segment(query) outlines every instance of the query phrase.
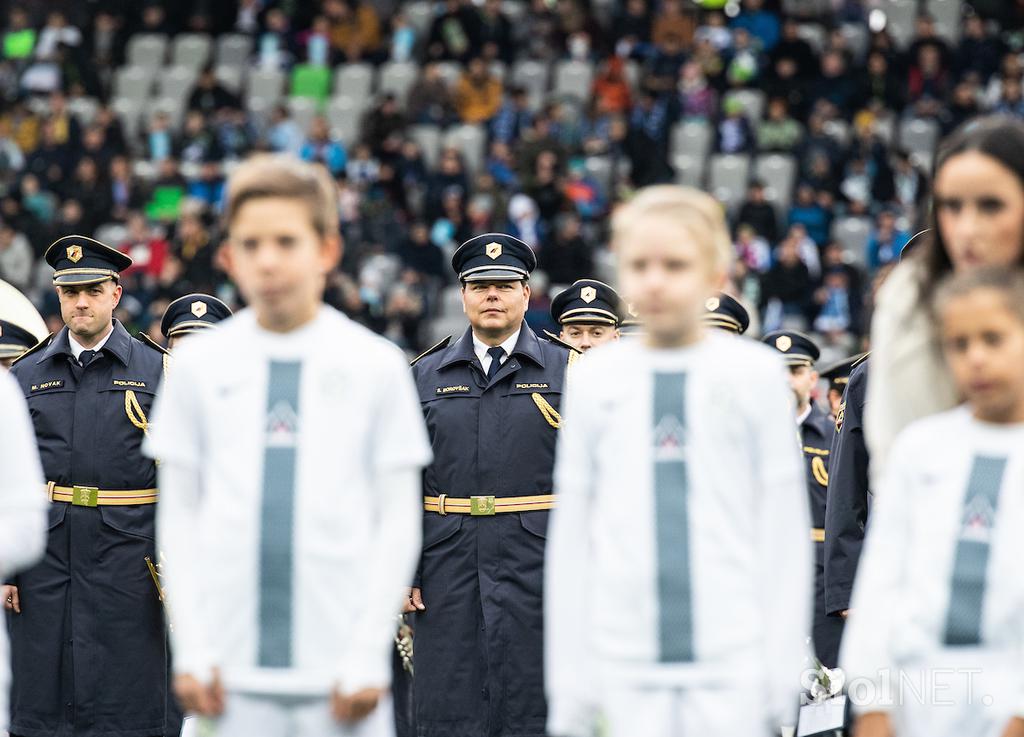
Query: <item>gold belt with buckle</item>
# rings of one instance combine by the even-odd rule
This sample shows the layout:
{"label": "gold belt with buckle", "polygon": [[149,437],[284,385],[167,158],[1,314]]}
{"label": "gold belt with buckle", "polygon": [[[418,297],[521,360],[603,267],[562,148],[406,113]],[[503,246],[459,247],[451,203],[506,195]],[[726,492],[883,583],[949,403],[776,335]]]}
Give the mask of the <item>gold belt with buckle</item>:
{"label": "gold belt with buckle", "polygon": [[492,516],[496,514],[503,513],[549,510],[554,508],[556,496],[550,494],[516,497],[496,497],[492,495],[479,495],[466,498],[450,497],[446,494],[424,497],[424,510],[444,516],[448,514],[467,514],[473,516]]}
{"label": "gold belt with buckle", "polygon": [[54,482],[49,482],[46,487],[48,497],[51,502],[60,502],[85,507],[110,506],[120,506],[153,504],[157,502],[158,494],[158,489],[126,490],[105,490],[89,486],[59,486]]}

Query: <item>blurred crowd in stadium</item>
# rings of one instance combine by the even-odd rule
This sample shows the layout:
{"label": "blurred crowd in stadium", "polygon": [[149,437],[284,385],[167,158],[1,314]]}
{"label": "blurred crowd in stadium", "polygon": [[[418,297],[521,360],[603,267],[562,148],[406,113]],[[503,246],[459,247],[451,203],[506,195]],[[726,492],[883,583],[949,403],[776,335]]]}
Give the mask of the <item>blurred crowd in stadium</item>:
{"label": "blurred crowd in stadium", "polygon": [[334,305],[412,351],[449,332],[459,301],[444,298],[452,280],[446,261],[454,247],[475,234],[499,229],[525,239],[539,254],[530,322],[546,327],[549,287],[609,274],[606,214],[636,187],[671,180],[703,186],[728,206],[737,250],[732,285],[766,329],[785,325],[814,331],[838,350],[854,351],[867,327],[873,286],[915,232],[935,140],[982,110],[1023,114],[1020,3],[940,0],[745,0],[741,3],[681,0],[452,0],[404,3],[391,0],[90,2],[27,1],[7,3],[0,43],[0,276],[32,296],[56,329],[61,320],[42,253],[55,238],[71,233],[96,236],[133,256],[119,318],[159,340],[158,319],[169,300],[198,289],[237,301],[217,261],[224,179],[233,165],[252,151],[282,150],[326,165],[336,181],[346,255],[327,292]]}

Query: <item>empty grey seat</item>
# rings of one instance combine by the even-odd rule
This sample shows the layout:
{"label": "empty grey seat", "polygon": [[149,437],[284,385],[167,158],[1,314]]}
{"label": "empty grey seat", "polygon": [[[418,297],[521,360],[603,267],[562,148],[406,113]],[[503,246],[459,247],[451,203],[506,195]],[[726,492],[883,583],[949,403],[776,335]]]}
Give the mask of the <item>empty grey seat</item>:
{"label": "empty grey seat", "polygon": [[803,23],[798,26],[798,36],[809,44],[815,53],[820,55],[825,47],[828,35],[824,28],[818,23]]}
{"label": "empty grey seat", "polygon": [[847,217],[837,220],[834,224],[832,230],[832,237],[842,245],[857,264],[866,265],[866,247],[868,238],[871,231],[871,222],[869,218],[861,217]]}
{"label": "empty grey seat", "polygon": [[318,106],[316,101],[310,98],[300,97],[291,97],[288,102],[288,106],[291,116],[304,132],[308,132],[310,128],[311,123],[318,113]]}
{"label": "empty grey seat", "polygon": [[676,174],[676,184],[700,189],[703,185],[705,164],[706,160],[703,156],[697,156],[686,153],[674,153],[672,157],[672,165]]}
{"label": "empty grey seat", "polygon": [[241,34],[226,34],[219,37],[217,41],[216,61],[220,65],[242,68],[248,66],[253,46],[251,37]]}
{"label": "empty grey seat", "polygon": [[558,63],[555,69],[555,76],[553,90],[556,95],[566,95],[574,97],[579,100],[587,100],[590,96],[593,73],[592,64],[574,60],[566,60]]}
{"label": "empty grey seat", "polygon": [[331,132],[347,145],[355,143],[359,137],[362,118],[366,108],[366,101],[354,98],[344,97],[333,97],[327,106],[326,115]]}
{"label": "empty grey seat", "polygon": [[429,32],[434,16],[433,3],[428,0],[417,0],[417,1],[404,4],[403,10],[409,23],[416,31],[418,37],[423,37]]}
{"label": "empty grey seat", "polygon": [[158,96],[177,98],[186,101],[194,85],[196,78],[196,71],[190,67],[184,66],[177,66],[162,71],[157,77],[157,84]]}
{"label": "empty grey seat", "polygon": [[412,86],[416,82],[418,75],[417,65],[411,62],[391,62],[381,67],[378,83],[378,88],[380,93],[389,92],[395,95],[400,104],[404,106],[407,95]]}
{"label": "empty grey seat", "polygon": [[118,117],[124,130],[126,140],[133,141],[139,136],[141,118],[144,102],[135,98],[115,98],[111,104],[111,108]]}
{"label": "empty grey seat", "polygon": [[700,121],[687,121],[676,125],[672,130],[671,137],[671,149],[674,154],[685,154],[703,158],[706,157],[711,145],[713,134],[711,127],[708,123]]}
{"label": "empty grey seat", "polygon": [[440,298],[440,315],[444,317],[456,317],[463,314],[462,303],[462,291],[460,287],[454,285],[443,288]]}
{"label": "empty grey seat", "polygon": [[745,89],[732,91],[726,94],[725,100],[736,100],[741,104],[748,120],[755,125],[762,120],[765,107],[765,95],[763,91],[751,89]]}
{"label": "empty grey seat", "polygon": [[866,55],[869,41],[867,27],[862,23],[845,23],[840,26],[840,33],[845,39],[853,55],[855,61],[862,62]]}
{"label": "empty grey seat", "polygon": [[167,97],[160,97],[149,102],[146,108],[146,112],[152,115],[158,112],[163,112],[169,115],[172,128],[176,131],[181,127],[183,120],[186,106],[186,102],[183,98]]}
{"label": "empty grey seat", "polygon": [[514,84],[522,87],[527,90],[531,108],[538,109],[542,106],[547,93],[548,77],[548,66],[541,62],[530,60],[523,60],[516,62],[512,72],[512,79]]}
{"label": "empty grey seat", "polygon": [[934,152],[940,133],[938,124],[933,120],[913,119],[902,122],[899,128],[899,142],[901,147],[909,151],[923,154],[930,158]]}
{"label": "empty grey seat", "polygon": [[466,166],[469,171],[474,173],[481,168],[484,157],[484,148],[486,137],[483,126],[463,124],[449,129],[443,138],[443,147],[456,147],[461,153]]}
{"label": "empty grey seat", "polygon": [[107,223],[98,227],[94,233],[94,237],[101,242],[107,244],[119,244],[128,239],[128,232],[126,227],[119,223]]}
{"label": "empty grey seat", "polygon": [[708,188],[711,194],[725,204],[731,209],[741,202],[745,194],[750,171],[750,158],[746,155],[724,154],[714,156],[710,159]]}
{"label": "empty grey seat", "polygon": [[94,120],[99,107],[99,103],[95,98],[89,97],[77,97],[71,98],[68,102],[68,109],[74,115],[81,125],[88,125]]}
{"label": "empty grey seat", "polygon": [[172,64],[179,66],[188,66],[197,70],[205,66],[210,57],[211,45],[210,37],[204,34],[189,34],[180,34],[174,39],[172,53]]}
{"label": "empty grey seat", "polygon": [[905,48],[914,36],[915,30],[915,20],[917,13],[917,0],[882,0],[875,5],[885,12],[887,20],[886,28],[898,47]]}
{"label": "empty grey seat", "polygon": [[436,165],[439,157],[442,137],[440,129],[434,125],[417,125],[411,127],[409,132],[410,138],[418,144],[423,155],[425,163],[432,168]]}
{"label": "empty grey seat", "polygon": [[148,98],[152,88],[154,74],[152,69],[138,66],[132,66],[118,68],[114,75],[113,86],[113,97],[118,98],[130,98],[142,101]]}
{"label": "empty grey seat", "polygon": [[244,68],[240,66],[226,65],[221,64],[215,68],[215,76],[219,83],[235,94],[239,94],[242,90],[244,75]]}
{"label": "empty grey seat", "polygon": [[162,34],[136,34],[131,37],[127,45],[126,64],[130,66],[139,66],[154,69],[162,67],[166,56],[168,42],[166,36]]}
{"label": "empty grey seat", "polygon": [[760,156],[756,161],[754,169],[756,178],[762,180],[766,187],[765,191],[766,199],[783,207],[788,207],[791,201],[797,169],[795,160],[792,156],[785,154],[768,154]]}
{"label": "empty grey seat", "polygon": [[250,119],[261,128],[269,124],[274,110],[281,101],[278,99],[273,99],[250,95],[245,99],[246,110]]}
{"label": "empty grey seat", "polygon": [[281,71],[274,69],[260,69],[258,70],[251,70],[248,76],[247,95],[256,97],[275,102],[281,97],[286,76]]}
{"label": "empty grey seat", "polygon": [[928,0],[925,4],[927,12],[935,19],[936,34],[955,43],[959,41],[962,29],[963,15],[962,0]]}
{"label": "empty grey seat", "polygon": [[374,71],[372,65],[360,63],[342,64],[335,68],[334,77],[334,95],[355,98],[363,98],[367,99],[371,98],[374,76]]}

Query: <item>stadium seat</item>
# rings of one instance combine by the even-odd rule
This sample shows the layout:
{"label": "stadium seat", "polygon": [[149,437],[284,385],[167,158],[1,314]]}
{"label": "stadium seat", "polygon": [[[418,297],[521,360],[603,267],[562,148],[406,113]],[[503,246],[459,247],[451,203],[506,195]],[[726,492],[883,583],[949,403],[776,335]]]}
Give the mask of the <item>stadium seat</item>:
{"label": "stadium seat", "polygon": [[962,0],[926,0],[925,9],[935,20],[935,28],[938,35],[954,43],[958,42],[961,34],[963,17]]}
{"label": "stadium seat", "polygon": [[507,65],[503,62],[499,60],[494,60],[489,67],[490,72],[493,76],[504,84],[508,71]]}
{"label": "stadium seat", "polygon": [[215,76],[218,82],[233,93],[237,94],[241,93],[242,89],[244,74],[244,68],[239,66],[229,65],[218,65],[215,70]]}
{"label": "stadium seat", "polygon": [[803,23],[798,26],[798,36],[809,44],[816,55],[820,55],[826,46],[828,34],[824,27],[817,23]]}
{"label": "stadium seat", "polygon": [[708,191],[731,209],[741,202],[745,194],[750,171],[750,159],[747,155],[725,154],[711,156],[709,171]]}
{"label": "stadium seat", "polygon": [[86,126],[90,124],[94,119],[99,108],[99,101],[95,98],[82,96],[69,99],[68,104],[68,109],[76,118],[81,125]]}
{"label": "stadium seat", "polygon": [[456,62],[447,61],[439,63],[439,70],[442,77],[447,83],[452,90],[463,75],[463,69],[461,65]]}
{"label": "stadium seat", "polygon": [[674,125],[671,135],[671,150],[673,154],[684,154],[703,158],[707,156],[712,141],[713,131],[708,123],[700,121],[688,121]]}
{"label": "stadium seat", "polygon": [[218,65],[242,68],[247,67],[252,53],[253,43],[251,37],[240,34],[229,34],[219,37],[217,42],[216,61]]}
{"label": "stadium seat", "polygon": [[886,29],[899,48],[906,48],[914,36],[915,30],[915,21],[917,13],[917,0],[881,0],[875,4],[886,14],[887,21]]}
{"label": "stadium seat", "polygon": [[409,131],[410,138],[418,144],[420,148],[427,166],[432,168],[436,165],[439,158],[441,143],[441,131],[437,126],[431,125],[417,125],[411,127]]}
{"label": "stadium seat", "polygon": [[250,70],[248,77],[247,94],[251,97],[258,97],[273,103],[281,97],[285,80],[285,76],[281,71],[273,69],[261,69],[257,70]]}
{"label": "stadium seat", "polygon": [[505,0],[502,4],[502,11],[513,25],[518,21],[522,20],[526,13],[526,8],[523,3],[518,0]]}
{"label": "stadium seat", "polygon": [[308,132],[312,122],[318,113],[319,104],[316,100],[306,97],[291,97],[288,102],[288,106],[291,116],[304,132]]}
{"label": "stadium seat", "polygon": [[157,77],[157,93],[159,97],[170,97],[182,99],[186,101],[194,85],[196,78],[196,73],[193,68],[185,66],[177,66],[162,71]]}
{"label": "stadium seat", "polygon": [[136,34],[131,37],[127,47],[126,62],[127,66],[136,66],[156,69],[163,66],[166,55],[168,42],[166,36],[162,34]]}
{"label": "stadium seat", "polygon": [[412,86],[416,82],[418,75],[418,69],[416,64],[411,62],[390,62],[381,67],[378,84],[378,92],[390,92],[395,95],[400,104],[404,107],[407,95]]}
{"label": "stadium seat", "polygon": [[699,189],[703,187],[706,158],[687,153],[674,153],[671,162],[676,174],[675,182],[680,185],[687,186]]}
{"label": "stadium seat", "polygon": [[374,68],[369,64],[361,63],[342,64],[335,68],[333,91],[333,95],[354,98],[371,99],[374,77]]}
{"label": "stadium seat", "polygon": [[170,120],[172,129],[176,131],[181,127],[187,105],[187,101],[181,98],[166,96],[150,100],[146,108],[146,112],[151,115],[160,112],[168,113]]}
{"label": "stadium seat", "polygon": [[426,345],[434,345],[448,336],[453,336],[453,341],[459,338],[469,325],[464,313],[456,316],[439,318],[432,320],[428,323],[427,330]]}
{"label": "stadium seat", "polygon": [[331,132],[342,140],[347,146],[356,142],[359,136],[362,117],[366,107],[367,101],[362,99],[343,97],[333,97],[327,105],[326,115]]}
{"label": "stadium seat", "polygon": [[939,126],[934,120],[912,119],[901,123],[899,129],[899,145],[908,151],[923,154],[930,158],[933,154],[939,137]]}
{"label": "stadium seat", "polygon": [[127,240],[128,236],[128,230],[123,224],[117,223],[107,223],[98,227],[94,233],[94,237],[103,243],[114,245],[120,244]]}
{"label": "stadium seat", "polygon": [[844,148],[849,144],[851,137],[851,130],[848,122],[841,119],[827,120],[823,125],[824,132],[838,142]]}
{"label": "stadium seat", "polygon": [[875,117],[874,129],[875,133],[887,147],[891,147],[895,143],[896,125],[895,115],[890,114],[882,116]]}
{"label": "stadium seat", "polygon": [[123,128],[126,140],[133,141],[139,137],[141,115],[145,101],[135,98],[115,98],[111,104],[111,108],[117,116]]}
{"label": "stadium seat", "polygon": [[869,42],[867,27],[862,23],[843,23],[839,29],[841,34],[846,40],[856,63],[862,63],[866,56]]}
{"label": "stadium seat", "polygon": [[154,71],[148,67],[131,66],[119,68],[115,73],[113,84],[113,97],[118,98],[128,98],[142,101],[148,98],[153,85]]}
{"label": "stadium seat", "polygon": [[736,100],[742,105],[747,119],[754,127],[762,120],[766,102],[765,98],[765,94],[762,90],[752,89],[742,89],[729,92],[725,96],[725,100]]}
{"label": "stadium seat", "polygon": [[179,35],[173,40],[172,63],[177,66],[188,66],[198,70],[204,67],[210,58],[211,44],[210,37],[204,34],[196,34],[189,33]]}
{"label": "stadium seat", "polygon": [[471,174],[479,171],[483,163],[486,138],[486,133],[483,126],[465,124],[452,127],[445,134],[443,138],[443,146],[457,148],[461,153],[466,167]]}
{"label": "stadium seat", "polygon": [[589,100],[593,74],[592,64],[573,60],[566,60],[558,63],[555,70],[554,86],[553,90],[555,94],[560,96],[564,95],[573,97],[580,101]]}
{"label": "stadium seat", "polygon": [[862,266],[866,264],[866,245],[871,229],[871,222],[869,218],[863,217],[847,217],[836,220],[832,228],[832,237],[842,245],[856,263]]}
{"label": "stadium seat", "polygon": [[526,89],[529,97],[530,107],[535,110],[540,109],[546,96],[548,80],[548,65],[541,62],[527,59],[516,62],[512,72],[513,83]]}
{"label": "stadium seat", "polygon": [[434,18],[434,14],[433,3],[428,0],[419,0],[405,4],[403,10],[410,25],[415,29],[417,36],[421,38],[427,35]]}
{"label": "stadium seat", "polygon": [[330,94],[331,70],[325,66],[309,64],[296,65],[292,70],[291,85],[291,96],[296,97],[302,97],[314,100],[318,103],[326,101]]}
{"label": "stadium seat", "polygon": [[444,317],[457,317],[463,314],[462,297],[462,289],[457,285],[453,285],[444,288],[440,296],[440,315]]}
{"label": "stadium seat", "polygon": [[768,154],[757,157],[754,168],[754,176],[764,182],[765,188],[766,200],[785,208],[791,203],[797,168],[794,157],[786,154]]}
{"label": "stadium seat", "polygon": [[261,129],[269,124],[273,111],[280,102],[280,98],[266,98],[258,96],[248,95],[245,101],[246,110],[251,120]]}

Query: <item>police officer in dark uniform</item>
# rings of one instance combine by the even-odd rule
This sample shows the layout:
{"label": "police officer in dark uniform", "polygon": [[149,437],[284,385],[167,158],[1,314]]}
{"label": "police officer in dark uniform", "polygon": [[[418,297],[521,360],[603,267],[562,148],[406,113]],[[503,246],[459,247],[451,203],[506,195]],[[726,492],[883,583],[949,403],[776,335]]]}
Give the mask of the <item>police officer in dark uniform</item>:
{"label": "police officer in dark uniform", "polygon": [[50,501],[48,546],[44,560],[15,579],[20,613],[9,613],[12,659],[11,734],[26,737],[49,735],[145,737],[164,734],[168,679],[165,624],[158,591],[146,560],[154,558],[154,516],[157,497],[155,464],[141,453],[152,402],[163,372],[163,353],[132,337],[112,315],[121,295],[119,273],[133,263],[130,258],[93,239],[68,235],[51,245],[44,257],[52,267],[65,328],[16,361],[11,371],[23,390],[35,428]]}
{"label": "police officer in dark uniform", "polygon": [[7,368],[18,358],[37,343],[38,339],[30,333],[11,321],[0,319],[0,367]]}
{"label": "police officer in dark uniform", "polygon": [[748,311],[735,298],[721,291],[717,296],[711,297],[705,302],[705,311],[702,317],[702,321],[705,326],[716,328],[737,335],[743,335],[749,327],[750,319]]}
{"label": "police officer in dark uniform", "polygon": [[869,457],[864,437],[863,414],[869,371],[868,355],[864,354],[854,367],[836,419],[831,448],[831,462],[825,520],[824,568],[825,586],[825,612],[838,622],[845,620],[849,607],[853,585],[870,513],[871,495],[869,484]]}
{"label": "police officer in dark uniform", "polygon": [[0,369],[9,368],[12,362],[49,335],[42,318],[32,303],[14,286],[0,279]]}
{"label": "police officer in dark uniform", "polygon": [[823,369],[820,373],[821,378],[828,381],[829,385],[827,397],[831,415],[833,422],[838,415],[840,406],[854,365],[862,359],[864,354],[858,354],[838,361]]}
{"label": "police officer in dark uniform", "polygon": [[569,365],[577,354],[566,346],[538,336],[523,320],[530,296],[528,280],[537,263],[530,246],[512,236],[491,233],[471,238],[456,251],[451,263],[462,284],[464,307],[471,325],[454,344],[448,338],[416,360],[413,369],[435,457],[424,476],[425,509],[423,551],[411,603],[418,611],[414,656],[416,717],[419,737],[544,737],[546,716],[543,668],[542,580],[548,512],[553,506],[552,477],[560,404]]}
{"label": "police officer in dark uniform", "polygon": [[556,295],[551,304],[551,317],[562,327],[558,339],[581,352],[618,339],[620,335],[618,327],[622,317],[622,300],[614,289],[603,282],[592,279],[579,279],[572,286]]}
{"label": "police officer in dark uniform", "polygon": [[178,298],[169,304],[161,318],[161,331],[168,341],[168,349],[172,350],[185,336],[212,328],[232,315],[231,309],[220,299],[206,294],[194,293]]}
{"label": "police officer in dark uniform", "polygon": [[815,547],[815,589],[812,637],[817,658],[827,667],[836,667],[842,623],[825,615],[823,560],[825,510],[832,425],[827,416],[812,399],[812,391],[820,379],[813,367],[820,354],[819,349],[809,337],[796,331],[775,331],[763,337],[762,341],[782,354],[790,372],[791,387],[794,393],[798,423],[805,462],[812,524],[810,535]]}

